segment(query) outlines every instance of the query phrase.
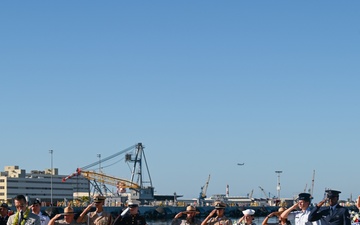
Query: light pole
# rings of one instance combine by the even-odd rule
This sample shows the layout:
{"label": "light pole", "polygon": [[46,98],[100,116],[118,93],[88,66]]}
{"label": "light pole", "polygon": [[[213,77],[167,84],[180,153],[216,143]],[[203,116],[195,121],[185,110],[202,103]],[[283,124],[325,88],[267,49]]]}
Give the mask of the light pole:
{"label": "light pole", "polygon": [[175,191],[174,193],[174,204],[176,207],[177,203],[177,195]]}
{"label": "light pole", "polygon": [[53,206],[53,150],[49,150],[49,152],[51,156],[51,185],[50,189],[51,195],[51,206]]}
{"label": "light pole", "polygon": [[[99,159],[99,175],[101,172],[101,154],[97,154],[97,156]],[[100,187],[104,185],[103,184],[102,179],[100,179],[100,183],[101,185],[99,188],[99,194],[101,194],[102,193],[101,188],[103,187]]]}
{"label": "light pole", "polygon": [[277,185],[277,196],[280,201],[280,192],[281,188],[280,183],[280,174],[283,172],[281,171],[276,171],[274,172],[278,174]]}

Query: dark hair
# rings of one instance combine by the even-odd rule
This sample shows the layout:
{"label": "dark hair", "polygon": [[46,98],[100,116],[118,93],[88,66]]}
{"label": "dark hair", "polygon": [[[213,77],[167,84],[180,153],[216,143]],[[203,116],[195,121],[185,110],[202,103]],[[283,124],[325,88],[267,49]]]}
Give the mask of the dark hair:
{"label": "dark hair", "polygon": [[19,201],[24,200],[26,203],[26,199],[24,195],[18,195],[13,199]]}

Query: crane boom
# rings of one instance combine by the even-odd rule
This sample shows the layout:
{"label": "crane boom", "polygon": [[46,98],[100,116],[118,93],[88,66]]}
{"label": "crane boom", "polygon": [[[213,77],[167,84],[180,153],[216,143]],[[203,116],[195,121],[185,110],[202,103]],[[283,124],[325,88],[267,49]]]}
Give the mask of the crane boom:
{"label": "crane boom", "polygon": [[114,158],[115,157],[131,150],[135,148],[138,145],[134,145],[132,146],[131,146],[119,152],[102,159],[96,162],[90,164],[86,166],[81,168],[81,170],[85,170],[92,167],[109,160]]}
{"label": "crane boom", "polygon": [[253,188],[250,193],[248,198],[251,199],[252,199],[253,194],[254,190]]}
{"label": "crane boom", "polygon": [[81,174],[85,177],[90,180],[96,180],[102,183],[108,184],[114,186],[121,186],[121,188],[128,188],[137,189],[141,187],[139,185],[135,183],[124,179],[118,178],[111,176],[91,171],[80,171]]}
{"label": "crane boom", "polygon": [[95,166],[99,164],[107,161],[114,158],[115,157],[131,150],[135,148],[138,145],[133,145],[119,152],[102,159],[96,162],[90,164],[86,166],[79,168],[77,168],[75,173],[73,173],[66,177],[62,179],[62,182],[64,182],[69,179],[75,176],[81,175],[80,174],[81,172]]}
{"label": "crane boom", "polygon": [[199,197],[199,199],[204,199],[206,198],[206,194],[210,178],[210,173],[209,175],[206,182],[204,186],[201,187],[201,191]]}
{"label": "crane boom", "polygon": [[260,186],[259,187],[261,191],[262,191],[265,196],[265,198],[268,198],[266,193],[264,189]]}
{"label": "crane boom", "polygon": [[303,192],[306,193],[307,189],[307,182],[306,184]]}
{"label": "crane boom", "polygon": [[208,178],[203,188],[203,189],[202,193],[204,198],[206,198],[206,194],[210,179],[210,173],[208,177]]}
{"label": "crane boom", "polygon": [[[270,199],[271,198],[275,198],[275,195],[274,195],[269,192],[269,194],[267,195],[264,189],[260,186],[259,187],[264,194],[266,198]],[[272,196],[274,197],[271,197]]]}

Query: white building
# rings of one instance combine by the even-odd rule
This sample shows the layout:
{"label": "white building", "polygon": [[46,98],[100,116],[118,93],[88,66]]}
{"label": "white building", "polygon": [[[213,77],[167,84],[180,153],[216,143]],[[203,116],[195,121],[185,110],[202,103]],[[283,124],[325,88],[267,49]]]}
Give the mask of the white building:
{"label": "white building", "polygon": [[22,194],[28,197],[30,202],[36,198],[40,198],[44,205],[49,205],[52,201],[54,206],[59,201],[68,201],[73,200],[75,194],[78,196],[82,193],[89,193],[90,189],[90,184],[88,180],[81,176],[74,177],[62,183],[62,179],[68,175],[58,175],[58,168],[50,169],[46,169],[45,171],[33,170],[28,174],[24,169],[20,169],[19,166],[5,166],[4,172],[0,172],[0,202],[6,202],[11,203],[13,198],[17,195]]}

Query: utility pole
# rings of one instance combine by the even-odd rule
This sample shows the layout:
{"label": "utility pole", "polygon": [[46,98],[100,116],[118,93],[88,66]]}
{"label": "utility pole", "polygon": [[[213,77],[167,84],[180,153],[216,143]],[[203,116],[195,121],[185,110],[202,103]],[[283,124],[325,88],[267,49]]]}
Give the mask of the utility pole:
{"label": "utility pole", "polygon": [[51,156],[51,184],[50,188],[51,196],[51,206],[53,206],[53,150],[49,150],[49,152]]}
{"label": "utility pole", "polygon": [[280,173],[281,175],[282,171],[275,171],[276,174],[278,174],[277,185],[277,197],[280,201],[280,192],[281,188],[280,183]]}
{"label": "utility pole", "polygon": [[[99,159],[99,175],[101,172],[101,154],[97,154],[97,156]],[[98,194],[102,194],[101,187],[102,189],[104,185],[103,180],[104,179],[100,179],[100,185],[99,190],[100,188],[99,192],[101,192]]]}

